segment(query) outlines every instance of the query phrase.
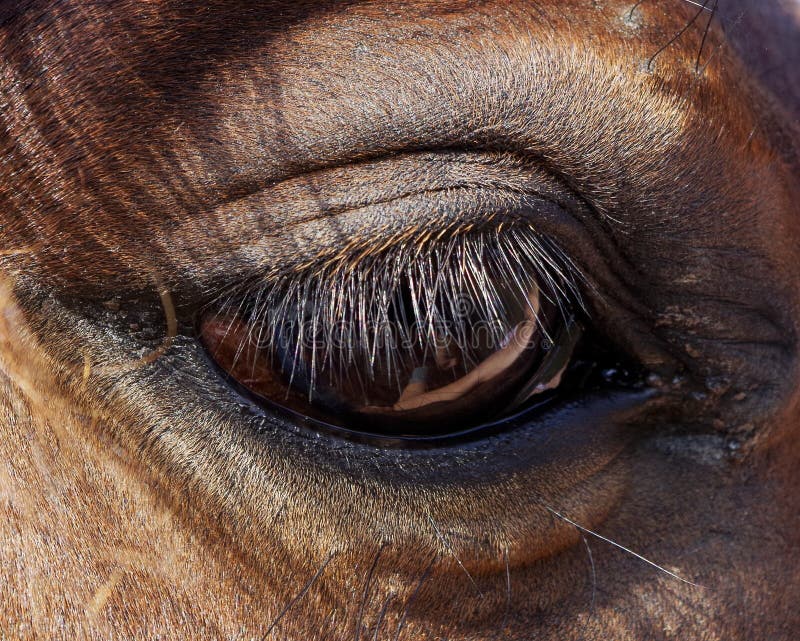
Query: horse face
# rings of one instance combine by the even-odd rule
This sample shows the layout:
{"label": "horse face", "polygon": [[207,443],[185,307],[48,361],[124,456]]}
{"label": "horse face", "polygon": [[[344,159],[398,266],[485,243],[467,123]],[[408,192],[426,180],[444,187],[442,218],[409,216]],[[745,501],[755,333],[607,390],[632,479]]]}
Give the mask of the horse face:
{"label": "horse face", "polygon": [[[800,255],[796,7],[680,2],[342,2],[82,3],[28,3],[2,8],[2,111],[3,411],[3,624],[17,638],[199,636],[210,638],[649,638],[793,638],[798,621],[798,402],[797,327],[800,316]],[[248,336],[269,330],[270,308],[315,314],[322,301],[338,300],[345,322],[361,324],[358,307],[389,296],[392,260],[412,275],[420,262],[431,266],[419,293],[478,274],[487,260],[498,266],[469,295],[476,308],[526,270],[513,268],[522,243],[542,240],[536,264],[556,299],[570,272],[573,296],[560,300],[585,333],[553,381],[546,404],[524,403],[477,430],[471,417],[498,396],[473,385],[458,403],[429,407],[447,425],[434,441],[383,435],[383,423],[400,420],[404,435],[416,419],[389,409],[360,430],[266,402],[208,341],[210,323],[221,316]],[[468,264],[443,258],[443,246],[478,258]],[[498,390],[517,369],[514,364],[488,380]],[[469,254],[491,239],[497,252]]]}

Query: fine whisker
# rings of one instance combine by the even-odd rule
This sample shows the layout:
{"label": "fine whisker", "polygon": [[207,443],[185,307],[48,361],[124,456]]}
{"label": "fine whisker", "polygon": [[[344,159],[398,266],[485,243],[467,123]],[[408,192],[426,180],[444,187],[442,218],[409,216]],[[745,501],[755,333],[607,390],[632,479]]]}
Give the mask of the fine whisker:
{"label": "fine whisker", "polygon": [[444,545],[448,552],[453,558],[465,574],[474,587],[481,598],[484,596],[480,588],[477,583],[458,556],[451,544],[443,535],[433,519],[429,514],[428,516],[429,521],[435,533],[438,540]]}
{"label": "fine whisker", "polygon": [[401,633],[404,628],[408,614],[416,601],[420,591],[432,572],[435,565],[439,558],[439,554],[434,554],[430,562],[422,574],[413,591],[406,602],[395,633],[394,641],[399,641]]}
{"label": "fine whisker", "polygon": [[262,637],[262,641],[266,641],[287,613],[303,598],[322,575],[329,564],[336,554],[332,551],[316,572],[297,595],[289,601],[277,616]]}
{"label": "fine whisker", "polygon": [[575,522],[554,509],[547,507],[546,509],[555,516],[576,528],[582,533],[590,535],[611,545],[631,555],[656,569],[681,582],[694,587],[702,588],[702,586],[680,576],[672,572],[628,548]]}

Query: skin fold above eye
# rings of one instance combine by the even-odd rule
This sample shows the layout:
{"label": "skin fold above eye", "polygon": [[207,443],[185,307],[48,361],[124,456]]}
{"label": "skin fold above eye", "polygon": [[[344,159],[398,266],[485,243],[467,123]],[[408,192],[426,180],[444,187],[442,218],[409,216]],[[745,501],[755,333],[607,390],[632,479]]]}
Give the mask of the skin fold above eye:
{"label": "skin fold above eye", "polygon": [[[171,2],[27,1],[0,7],[0,304],[0,635],[15,639],[107,638],[488,640],[493,639],[795,639],[800,598],[798,474],[800,407],[797,340],[800,298],[797,3],[549,0]],[[466,439],[411,448],[338,436],[291,418],[273,405],[307,416],[312,410],[243,387],[235,356],[215,365],[207,337],[275,332],[262,313],[294,299],[266,294],[314,285],[323,297],[358,278],[353,257],[385,257],[402,246],[442,251],[450,240],[488,231],[510,240],[521,224],[550,239],[561,261],[542,270],[501,270],[469,297],[480,302],[515,276],[531,277],[501,301],[517,308],[499,334],[501,348],[470,356],[475,366],[451,377],[452,361],[468,360],[458,341],[429,332],[433,351],[409,350],[399,384],[360,407],[389,420],[402,412],[440,411],[438,393],[457,391],[466,408],[463,428],[496,421],[504,426]],[[505,385],[486,375],[500,359],[529,307],[565,322],[546,277],[559,265],[575,269],[573,307],[584,331],[550,403],[482,416],[494,384],[511,397],[539,381],[516,361],[499,363]],[[368,369],[362,359],[351,378],[324,381],[335,401],[356,396],[344,383]],[[250,373],[287,385],[265,355],[248,362]],[[344,265],[336,280],[312,278],[319,266]],[[629,386],[622,371],[630,365],[644,376]],[[424,252],[405,254],[404,265],[420,265]],[[333,402],[312,420],[331,423]],[[294,363],[285,339],[274,353]],[[594,375],[567,387],[584,370]]]}

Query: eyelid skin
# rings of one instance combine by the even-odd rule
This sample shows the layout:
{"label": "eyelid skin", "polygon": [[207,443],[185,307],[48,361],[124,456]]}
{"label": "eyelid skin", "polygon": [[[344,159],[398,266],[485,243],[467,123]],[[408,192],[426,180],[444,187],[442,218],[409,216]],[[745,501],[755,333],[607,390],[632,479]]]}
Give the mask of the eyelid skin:
{"label": "eyelid skin", "polygon": [[527,218],[535,226],[559,207],[582,209],[585,205],[566,187],[535,163],[507,154],[445,150],[381,158],[316,171],[285,180],[212,207],[196,218],[187,218],[178,226],[171,226],[168,237],[160,231],[153,237],[168,246],[170,256],[169,279],[185,291],[207,289],[209,283],[229,282],[232,278],[266,277],[289,270],[300,271],[316,264],[352,259],[366,253],[376,253],[411,239],[425,240],[488,225]]}

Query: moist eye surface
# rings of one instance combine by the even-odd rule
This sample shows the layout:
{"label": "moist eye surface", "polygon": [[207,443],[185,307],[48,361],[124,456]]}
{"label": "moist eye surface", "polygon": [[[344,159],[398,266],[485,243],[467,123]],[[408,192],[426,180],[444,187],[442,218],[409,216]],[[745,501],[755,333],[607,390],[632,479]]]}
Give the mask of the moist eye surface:
{"label": "moist eye surface", "polygon": [[218,366],[234,381],[261,401],[323,424],[352,431],[390,436],[425,437],[446,435],[505,417],[558,388],[580,334],[579,324],[573,321],[573,310],[580,305],[574,266],[555,243],[526,226],[518,224],[431,240],[411,241],[347,261],[333,262],[306,273],[281,276],[237,288],[203,314],[200,330],[205,346]]}

